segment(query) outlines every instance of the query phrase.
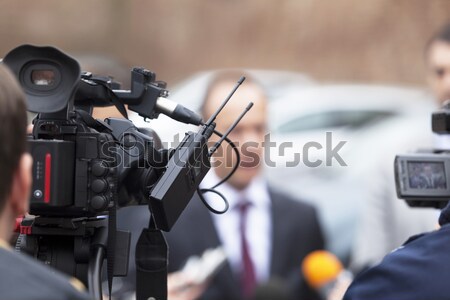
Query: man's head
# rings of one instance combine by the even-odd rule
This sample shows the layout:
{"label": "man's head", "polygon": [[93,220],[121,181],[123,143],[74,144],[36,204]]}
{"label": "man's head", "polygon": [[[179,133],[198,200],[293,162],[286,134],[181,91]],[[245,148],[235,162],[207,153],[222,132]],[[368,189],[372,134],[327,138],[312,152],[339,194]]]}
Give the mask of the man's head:
{"label": "man's head", "polygon": [[425,59],[427,66],[427,79],[434,95],[441,105],[445,100],[450,100],[450,24],[447,24],[430,39],[425,49]]}
{"label": "man's head", "polygon": [[[16,216],[23,214],[28,210],[28,201],[31,184],[31,174],[32,160],[30,155],[26,151],[26,134],[27,120],[25,100],[24,94],[13,76],[5,66],[0,63],[0,169],[0,223],[3,227],[13,221]],[[4,240],[8,236],[1,236]]]}
{"label": "man's head", "polygon": [[[241,157],[241,162],[240,166],[235,173],[228,181],[229,184],[238,189],[242,189],[248,186],[252,179],[261,172],[263,159],[263,151],[262,144],[267,127],[267,115],[266,117],[267,103],[266,96],[261,86],[251,78],[247,76],[247,78],[225,107],[216,120],[216,129],[223,134],[250,102],[254,102],[254,106],[245,116],[237,126],[230,134],[229,137],[239,148]],[[208,88],[202,108],[203,119],[207,120],[231,91],[242,74],[242,73],[229,71],[218,74],[211,82]],[[222,179],[231,171],[236,161],[236,157],[232,151],[231,147],[224,142],[221,148],[216,152],[214,165],[216,174]]]}

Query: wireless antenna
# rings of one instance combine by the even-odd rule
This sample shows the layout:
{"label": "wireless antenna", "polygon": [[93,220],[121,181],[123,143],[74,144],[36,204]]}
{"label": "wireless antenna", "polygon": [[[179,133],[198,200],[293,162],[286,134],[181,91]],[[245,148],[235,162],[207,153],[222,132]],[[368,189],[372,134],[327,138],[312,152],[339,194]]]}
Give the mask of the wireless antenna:
{"label": "wireless antenna", "polygon": [[[216,113],[200,128],[198,132],[188,132],[179,147],[177,148],[167,164],[167,170],[161,177],[151,191],[149,202],[153,213],[153,217],[158,228],[166,231],[170,230],[185,208],[201,182],[211,168],[210,156],[238,123],[253,104],[249,104],[246,109],[215,145],[207,152],[208,148],[207,141],[214,131],[215,125],[214,120],[246,77],[242,77]],[[199,155],[198,149],[202,150]]]}
{"label": "wireless antenna", "polygon": [[217,149],[221,144],[227,137],[229,134],[237,125],[245,115],[252,107],[254,103],[252,102],[250,102],[243,112],[239,115],[239,116],[235,121],[222,136],[220,140],[213,145],[209,151],[209,156],[211,156]]}
{"label": "wireless antenna", "polygon": [[244,81],[246,79],[243,75],[238,81],[236,85],[233,90],[232,90],[228,96],[224,101],[220,107],[210,118],[205,124],[205,125],[209,127],[214,121],[219,113],[221,112],[224,107],[228,102],[235,92]]}

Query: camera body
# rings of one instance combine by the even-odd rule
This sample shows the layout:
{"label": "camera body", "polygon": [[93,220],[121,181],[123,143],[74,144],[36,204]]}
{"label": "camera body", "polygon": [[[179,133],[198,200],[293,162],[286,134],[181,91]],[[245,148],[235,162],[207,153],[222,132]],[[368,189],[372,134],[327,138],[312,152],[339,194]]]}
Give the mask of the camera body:
{"label": "camera body", "polygon": [[57,140],[33,139],[29,140],[30,152],[34,159],[33,172],[33,185],[30,203],[30,214],[49,216],[53,215],[62,216],[93,216],[104,213],[113,201],[117,190],[118,177],[117,170],[113,166],[116,154],[112,151],[116,146],[111,134],[99,132],[77,132],[73,140]]}
{"label": "camera body", "polygon": [[450,186],[449,181],[450,175],[450,154],[447,152],[440,152],[435,151],[427,153],[418,153],[396,156],[395,161],[395,173],[397,193],[398,197],[407,201],[410,206],[419,207],[433,207],[440,208],[445,207],[450,197]]}
{"label": "camera body", "polygon": [[[395,159],[394,166],[395,177],[397,194],[398,198],[406,200],[409,206],[416,207],[430,207],[441,208],[445,207],[450,199],[450,150],[434,149],[432,150],[424,151],[403,155],[397,155]],[[446,135],[450,134],[450,108],[447,104],[443,109],[432,114],[432,132]]]}
{"label": "camera body", "polygon": [[[211,167],[210,157],[225,139],[236,151],[238,162],[228,177],[232,175],[239,164],[239,153],[236,147],[227,137],[253,104],[249,104],[225,134],[215,131],[215,119],[246,77],[241,77],[236,86],[212,117],[206,122],[197,114],[184,107],[169,100],[165,82],[156,81],[156,74],[142,68],[133,68],[131,72],[131,90],[123,90],[109,77],[101,77],[81,72],[77,61],[55,48],[24,45],[11,50],[2,60],[15,75],[25,92],[29,111],[37,113],[29,140],[30,151],[34,160],[32,194],[30,204],[30,214],[35,215],[24,219],[21,223],[16,249],[25,252],[66,273],[79,279],[89,287],[92,298],[101,299],[101,272],[103,260],[107,260],[108,286],[111,293],[113,277],[127,275],[130,244],[130,233],[116,229],[116,209],[121,206],[147,204],[151,215],[149,226],[143,230],[136,246],[137,278],[137,299],[144,299],[165,297],[167,274],[167,248],[161,230],[170,231],[196,191],[209,209],[213,210],[201,196],[199,185]],[[161,112],[177,121],[200,126],[198,132],[188,132],[180,145],[175,149],[161,149],[159,139],[150,129],[138,129],[128,120],[125,105],[145,119],[157,118]],[[108,118],[103,121],[94,119],[91,115],[94,106],[108,106],[115,105],[125,118]],[[210,150],[207,143],[213,133],[222,137]]]}
{"label": "camera body", "polygon": [[[141,202],[148,198],[148,192],[164,169],[155,166],[163,166],[168,162],[160,156],[148,155],[155,152],[153,145],[153,138],[142,133],[127,119],[109,119],[105,122],[93,119],[90,115],[94,106],[113,105],[111,101],[117,98],[110,88],[119,86],[107,78],[103,80],[95,79],[89,74],[81,74],[79,65],[75,60],[54,48],[25,45],[13,50],[5,56],[4,61],[16,75],[27,96],[27,104],[30,111],[38,113],[33,122],[33,132],[29,139],[30,151],[34,159],[33,172],[33,185],[30,203],[30,213],[34,215],[65,217],[91,217],[104,214],[116,203],[123,206],[133,202]],[[153,110],[157,97],[166,94],[160,83],[156,83],[154,74],[142,68],[137,68],[132,71],[132,85],[136,90],[129,93],[121,93],[130,100],[130,108],[139,112],[145,110],[145,117],[155,118],[159,115]],[[140,188],[127,186],[128,176],[137,173],[144,176],[147,182],[140,181]],[[148,160],[158,158],[157,163]]]}

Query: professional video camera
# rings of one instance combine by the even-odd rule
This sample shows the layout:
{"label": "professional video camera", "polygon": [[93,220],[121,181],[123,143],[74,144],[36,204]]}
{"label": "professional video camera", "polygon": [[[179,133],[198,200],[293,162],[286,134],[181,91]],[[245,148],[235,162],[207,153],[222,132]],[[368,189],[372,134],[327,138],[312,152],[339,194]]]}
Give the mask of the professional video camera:
{"label": "professional video camera", "polygon": [[[400,199],[405,199],[409,206],[416,207],[430,207],[441,208],[445,207],[450,199],[450,150],[446,149],[433,149],[435,150],[423,151],[405,155],[398,155],[395,159],[395,173],[397,194]],[[432,132],[439,134],[450,134],[450,103],[446,103],[442,110],[432,114]]]}
{"label": "professional video camera", "polygon": [[[20,227],[21,234],[16,248],[32,255],[50,265],[83,281],[95,299],[103,297],[100,282],[103,259],[107,258],[109,290],[113,276],[126,276],[131,233],[116,230],[116,208],[122,206],[148,204],[152,216],[149,226],[141,235],[136,252],[136,263],[138,272],[137,299],[167,299],[167,247],[160,230],[169,231],[189,202],[200,183],[211,167],[210,157],[224,139],[237,149],[227,137],[229,133],[250,108],[251,103],[226,133],[222,134],[215,130],[215,118],[245,78],[241,78],[234,89],[216,113],[206,123],[195,113],[167,99],[168,93],[165,82],[157,81],[154,73],[142,68],[133,68],[131,72],[131,90],[121,90],[120,85],[108,77],[97,76],[80,70],[78,62],[55,48],[24,45],[14,49],[5,56],[3,61],[17,77],[26,94],[29,111],[37,113],[29,141],[30,151],[34,159],[32,196],[30,202],[30,214],[37,216],[24,219]],[[155,145],[155,136],[150,135],[148,130],[136,128],[127,118],[125,106],[147,119],[155,119],[161,112],[180,122],[201,126],[197,132],[188,132],[177,149],[158,149]],[[91,117],[93,107],[115,105],[125,118],[108,118],[103,121]],[[210,150],[207,143],[213,132],[222,137]]]}

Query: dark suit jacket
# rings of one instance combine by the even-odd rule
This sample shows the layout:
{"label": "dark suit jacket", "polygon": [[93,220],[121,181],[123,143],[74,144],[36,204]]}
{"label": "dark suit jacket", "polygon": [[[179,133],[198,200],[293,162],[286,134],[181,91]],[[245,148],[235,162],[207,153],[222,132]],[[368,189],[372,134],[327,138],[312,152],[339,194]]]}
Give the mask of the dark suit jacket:
{"label": "dark suit jacket", "polygon": [[424,234],[415,236],[411,238],[401,247],[386,256],[380,264],[360,274],[354,281],[347,291],[344,300],[422,300],[426,299],[439,300],[446,300],[450,299],[450,287],[449,283],[450,273],[449,262],[450,264],[450,203],[442,212],[439,221],[442,226],[439,230]]}
{"label": "dark suit jacket", "polygon": [[[324,247],[324,241],[315,210],[311,205],[293,199],[283,194],[270,189],[269,193],[272,201],[272,226],[273,230],[272,245],[272,253],[270,271],[271,277],[278,277],[284,279],[294,291],[295,299],[302,300],[311,300],[318,298],[306,285],[300,277],[302,259],[310,252]],[[199,198],[195,196],[177,222],[171,232],[166,234],[167,241],[169,246],[169,271],[175,271],[181,269],[188,258],[193,255],[201,255],[207,248],[214,248],[220,245],[220,241],[214,225],[211,214],[201,202]],[[225,299],[230,300],[240,299],[240,286],[231,269],[230,265],[226,264],[213,279],[204,295],[204,299],[213,300]]]}
{"label": "dark suit jacket", "polygon": [[412,238],[402,247],[386,256],[380,264],[360,274],[354,281],[347,291],[344,300],[421,300],[425,299],[440,300],[445,300],[450,299],[450,286],[449,284],[450,272],[449,264],[450,260],[450,224],[449,224],[436,231],[423,235]]}

